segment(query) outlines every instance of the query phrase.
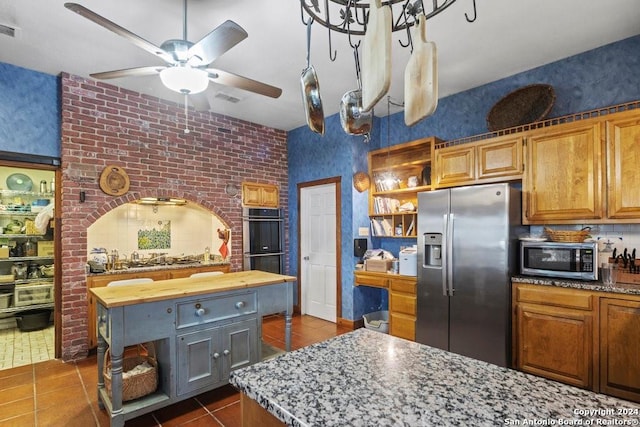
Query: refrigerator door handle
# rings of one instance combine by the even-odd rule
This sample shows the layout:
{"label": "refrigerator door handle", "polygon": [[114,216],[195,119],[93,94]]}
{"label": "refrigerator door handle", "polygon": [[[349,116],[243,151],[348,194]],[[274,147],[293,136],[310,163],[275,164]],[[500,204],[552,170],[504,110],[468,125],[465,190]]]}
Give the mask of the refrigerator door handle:
{"label": "refrigerator door handle", "polygon": [[448,227],[449,219],[449,215],[444,213],[443,218],[443,230],[441,254],[442,258],[441,272],[442,278],[442,291],[444,296],[448,296],[448,281],[447,277],[448,261],[447,252],[448,254],[448,237],[449,225]]}
{"label": "refrigerator door handle", "polygon": [[454,292],[453,285],[453,246],[454,214],[452,213],[448,215],[448,219],[446,223],[447,229],[446,238],[447,236],[446,245],[447,250],[446,255],[447,283],[447,295],[453,296]]}

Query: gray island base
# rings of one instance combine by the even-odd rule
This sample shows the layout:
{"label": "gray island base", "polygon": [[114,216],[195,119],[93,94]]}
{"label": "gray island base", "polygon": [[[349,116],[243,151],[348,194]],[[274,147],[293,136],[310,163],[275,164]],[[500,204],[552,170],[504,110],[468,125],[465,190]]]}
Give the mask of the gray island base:
{"label": "gray island base", "polygon": [[[122,427],[125,421],[221,386],[227,384],[229,375],[233,370],[259,362],[261,358],[261,328],[263,315],[285,313],[285,349],[290,350],[291,318],[293,311],[293,288],[296,278],[258,271],[247,271],[202,278],[172,279],[137,285],[94,288],[90,289],[97,299],[98,367],[98,400],[100,407],[108,412],[112,427]],[[155,392],[130,401],[123,401],[123,366],[125,346],[153,341],[158,365],[158,386]],[[105,386],[103,370],[108,345],[111,365],[111,394]]]}
{"label": "gray island base", "polygon": [[439,426],[563,425],[637,425],[640,418],[640,405],[494,365],[366,329],[357,330],[230,373],[230,383],[242,392],[243,427],[259,425],[316,426],[320,427],[375,426]]}

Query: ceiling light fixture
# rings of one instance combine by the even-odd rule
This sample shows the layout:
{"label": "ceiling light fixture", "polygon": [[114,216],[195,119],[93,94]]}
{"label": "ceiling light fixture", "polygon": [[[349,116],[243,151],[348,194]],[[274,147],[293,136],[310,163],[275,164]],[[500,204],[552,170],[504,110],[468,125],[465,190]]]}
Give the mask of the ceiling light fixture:
{"label": "ceiling light fixture", "polygon": [[176,92],[183,94],[194,94],[202,92],[207,89],[209,81],[209,74],[204,70],[191,67],[187,65],[177,65],[179,66],[167,67],[160,72],[160,77],[163,84],[168,88]]}

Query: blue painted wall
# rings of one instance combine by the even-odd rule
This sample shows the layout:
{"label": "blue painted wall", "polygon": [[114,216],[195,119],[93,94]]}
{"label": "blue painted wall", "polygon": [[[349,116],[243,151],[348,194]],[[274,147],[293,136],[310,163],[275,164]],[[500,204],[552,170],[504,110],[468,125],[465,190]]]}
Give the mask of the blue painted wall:
{"label": "blue painted wall", "polygon": [[[389,120],[390,142],[387,141],[387,119],[375,119],[372,140],[365,145],[361,138],[347,135],[343,132],[337,115],[326,118],[326,131],[323,137],[313,133],[305,126],[291,131],[288,136],[290,238],[290,275],[298,274],[297,184],[335,176],[342,176],[342,318],[358,320],[365,313],[387,307],[386,292],[364,287],[353,288],[353,267],[356,261],[352,256],[352,240],[358,236],[358,228],[369,225],[367,192],[358,194],[351,184],[352,174],[358,170],[366,170],[367,154],[369,150],[430,136],[448,140],[487,132],[486,115],[493,105],[506,94],[520,87],[535,83],[545,83],[554,86],[557,99],[549,117],[557,117],[640,99],[640,35],[549,64],[479,87],[441,99],[435,114],[411,127],[405,127],[403,112],[393,114]],[[386,239],[374,238],[369,247],[383,247],[397,255],[400,246],[415,244],[415,239]]]}
{"label": "blue painted wall", "polygon": [[0,62],[0,92],[2,96],[0,103],[0,150],[10,152],[60,158],[60,114],[59,79],[54,76],[6,64]]}

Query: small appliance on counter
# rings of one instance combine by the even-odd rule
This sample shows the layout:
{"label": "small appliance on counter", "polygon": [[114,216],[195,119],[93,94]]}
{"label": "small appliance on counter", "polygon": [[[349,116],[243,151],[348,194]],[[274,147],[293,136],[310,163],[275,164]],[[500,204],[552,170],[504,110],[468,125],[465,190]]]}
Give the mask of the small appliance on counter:
{"label": "small appliance on counter", "polygon": [[413,245],[413,246],[402,249],[399,253],[399,274],[409,276],[417,276],[417,245]]}

